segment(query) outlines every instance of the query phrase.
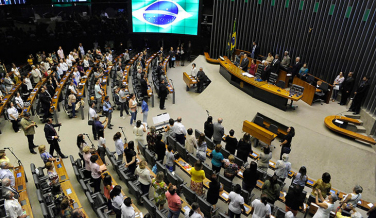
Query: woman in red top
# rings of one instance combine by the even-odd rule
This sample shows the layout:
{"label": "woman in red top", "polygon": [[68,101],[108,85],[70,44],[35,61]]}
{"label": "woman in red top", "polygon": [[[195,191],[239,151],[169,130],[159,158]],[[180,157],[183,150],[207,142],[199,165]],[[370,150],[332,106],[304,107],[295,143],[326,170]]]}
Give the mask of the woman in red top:
{"label": "woman in red top", "polygon": [[251,65],[249,70],[249,74],[253,75],[254,76],[256,71],[257,65],[255,63],[254,59],[251,60]]}

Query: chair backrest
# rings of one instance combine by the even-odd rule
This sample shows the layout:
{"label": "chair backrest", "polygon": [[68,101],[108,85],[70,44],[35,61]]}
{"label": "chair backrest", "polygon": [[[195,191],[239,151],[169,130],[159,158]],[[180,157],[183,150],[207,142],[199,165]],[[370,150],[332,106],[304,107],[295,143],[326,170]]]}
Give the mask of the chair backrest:
{"label": "chair backrest", "polygon": [[182,191],[186,200],[187,200],[188,204],[190,204],[190,205],[194,202],[196,202],[197,198],[197,197],[196,193],[189,188],[185,185],[182,185]]}
{"label": "chair backrest", "polygon": [[41,211],[44,218],[48,218],[49,216],[47,207],[45,203],[41,203],[40,206],[41,204]]}
{"label": "chair backrest", "polygon": [[162,171],[164,174],[166,178],[166,173],[167,169],[162,163],[161,161],[156,161],[157,168],[157,172],[158,172]]}
{"label": "chair backrest", "polygon": [[145,157],[147,162],[152,166],[154,166],[156,161],[154,154],[148,149],[145,150],[145,155],[146,155]]}
{"label": "chair backrest", "polygon": [[241,195],[244,199],[245,204],[249,204],[250,194],[247,190],[241,189]]}
{"label": "chair backrest", "polygon": [[170,183],[176,186],[178,185],[178,180],[168,169],[167,172],[167,176],[166,176],[169,183]]}
{"label": "chair backrest", "polygon": [[264,127],[263,120],[264,119],[260,116],[256,116],[254,120],[254,123],[262,127]]}
{"label": "chair backrest", "polygon": [[232,191],[232,181],[226,178],[222,175],[220,173],[219,178],[219,182],[223,184],[224,190],[226,190],[228,192]]}
{"label": "chair backrest", "polygon": [[269,83],[274,84],[276,83],[278,76],[279,75],[275,73],[271,73],[269,78],[268,81]]}
{"label": "chair backrest", "polygon": [[281,209],[282,208],[277,208],[275,213],[275,217],[278,218],[285,218],[285,212],[286,214],[285,210]]}
{"label": "chair backrest", "polygon": [[230,154],[230,152],[223,148],[222,148],[220,152],[222,153],[223,157],[227,159]]}
{"label": "chair backrest", "polygon": [[92,208],[95,209],[94,205],[94,201],[91,196],[89,192],[85,192],[87,198]]}
{"label": "chair backrest", "polygon": [[99,218],[109,218],[109,216],[105,213],[102,211],[102,208],[98,208],[96,209],[96,213],[98,217]]}
{"label": "chair backrest", "polygon": [[312,75],[307,75],[306,82],[310,84],[314,83],[315,79]]}
{"label": "chair backrest", "polygon": [[329,88],[328,83],[324,82],[322,82],[320,86],[320,88],[325,94],[328,90],[328,86]]}
{"label": "chair backrest", "polygon": [[36,168],[34,163],[31,163],[30,166],[32,174],[36,174]]}
{"label": "chair backrest", "polygon": [[278,134],[278,127],[276,125],[272,124],[271,123],[268,129],[270,131],[274,133],[274,134]]}
{"label": "chair backrest", "polygon": [[181,158],[187,162],[188,162],[188,152],[186,148],[182,146],[178,141],[176,144],[176,148]]}
{"label": "chair backrest", "polygon": [[237,157],[236,156],[234,162],[239,166],[237,167],[242,167],[244,165],[244,161]]}
{"label": "chair backrest", "polygon": [[128,185],[129,191],[134,197],[136,197],[138,204],[141,204],[141,191],[135,183],[131,182],[129,182],[129,187]]}
{"label": "chair backrest", "polygon": [[212,208],[211,204],[206,201],[206,200],[199,196],[197,197],[197,201],[200,207],[201,212],[204,214],[204,217],[211,217],[213,215],[212,212]]}
{"label": "chair backrest", "polygon": [[142,155],[145,157],[147,155],[145,153],[146,145],[142,145],[141,142],[138,142],[138,147],[140,150]]}
{"label": "chair backrest", "polygon": [[71,155],[70,154],[70,159],[72,166],[76,164],[73,156]]}
{"label": "chair backrest", "polygon": [[156,218],[156,208],[154,204],[145,196],[142,196],[142,200],[143,198],[144,205],[148,212],[151,217],[152,218]]}
{"label": "chair backrest", "polygon": [[168,145],[172,147],[173,151],[176,151],[176,144],[177,142],[173,137],[169,136],[167,137]]}
{"label": "chair backrest", "polygon": [[272,204],[268,202],[267,204],[270,206],[271,210],[271,214],[273,214],[274,208],[274,204]]}
{"label": "chair backrest", "polygon": [[156,218],[167,218],[167,217],[164,213],[159,210],[156,210]]}
{"label": "chair backrest", "polygon": [[265,181],[266,173],[267,175],[266,171],[259,169],[257,169],[257,172],[259,180],[264,181]]}
{"label": "chair backrest", "polygon": [[214,143],[212,140],[205,136],[205,140],[207,144],[207,148],[211,150],[214,150],[216,145]]}
{"label": "chair backrest", "polygon": [[188,156],[188,161],[191,166],[195,166],[194,165],[198,160],[198,158],[194,156],[194,155],[190,153]]}
{"label": "chair backrest", "polygon": [[195,138],[199,138],[199,136],[200,136],[202,132],[197,129],[195,129]]}
{"label": "chair backrest", "polygon": [[207,178],[211,178],[211,177],[213,173],[213,171],[211,167],[205,163],[203,163],[203,169],[205,173],[205,177]]}
{"label": "chair backrest", "polygon": [[284,89],[285,87],[285,81],[279,80],[277,83],[277,87]]}

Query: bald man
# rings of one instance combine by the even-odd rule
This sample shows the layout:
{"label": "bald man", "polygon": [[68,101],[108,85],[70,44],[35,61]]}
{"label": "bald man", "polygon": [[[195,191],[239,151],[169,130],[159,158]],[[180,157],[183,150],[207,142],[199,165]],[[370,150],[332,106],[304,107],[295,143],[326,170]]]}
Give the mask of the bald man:
{"label": "bald man", "polygon": [[201,66],[197,74],[198,83],[197,87],[197,91],[195,92],[199,93],[203,92],[202,91],[204,80],[205,82],[206,76],[204,72],[203,73],[203,69]]}
{"label": "bald man", "polygon": [[185,137],[187,133],[187,132],[183,124],[181,123],[182,119],[183,118],[179,117],[177,118],[177,122],[175,122],[174,127],[175,127],[174,130],[176,136],[176,140],[183,146],[185,145]]}
{"label": "bald man", "polygon": [[213,126],[214,131],[213,136],[213,141],[215,145],[220,144],[221,144],[221,141],[224,134],[224,127],[222,125],[223,120],[222,118],[218,118],[218,122],[214,123]]}

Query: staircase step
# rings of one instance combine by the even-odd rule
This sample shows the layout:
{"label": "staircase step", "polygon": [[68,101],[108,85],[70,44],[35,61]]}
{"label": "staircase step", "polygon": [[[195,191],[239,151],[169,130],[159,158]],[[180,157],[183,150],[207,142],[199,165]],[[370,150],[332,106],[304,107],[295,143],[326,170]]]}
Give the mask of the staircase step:
{"label": "staircase step", "polygon": [[356,125],[358,126],[356,126],[357,130],[357,133],[366,133],[366,128],[363,126]]}
{"label": "staircase step", "polygon": [[347,112],[343,113],[343,115],[344,116],[355,119],[360,119],[360,115],[358,114],[354,115],[353,112]]}
{"label": "staircase step", "polygon": [[359,119],[355,119],[359,121],[358,127],[359,126],[363,126],[363,121]]}

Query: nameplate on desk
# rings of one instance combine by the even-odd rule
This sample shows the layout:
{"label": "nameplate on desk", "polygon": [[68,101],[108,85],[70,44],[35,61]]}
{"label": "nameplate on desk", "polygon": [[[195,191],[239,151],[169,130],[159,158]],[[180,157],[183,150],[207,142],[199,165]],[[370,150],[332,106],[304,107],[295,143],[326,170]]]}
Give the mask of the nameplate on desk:
{"label": "nameplate on desk", "polygon": [[238,174],[242,176],[243,176],[243,172],[241,171],[239,171]]}
{"label": "nameplate on desk", "polygon": [[230,196],[226,193],[223,193],[220,195],[226,199],[230,198],[228,197]]}
{"label": "nameplate on desk", "polygon": [[179,163],[179,165],[180,163],[183,167],[187,165],[184,161],[180,160]]}
{"label": "nameplate on desk", "polygon": [[248,207],[244,207],[246,212],[248,212],[250,208]]}
{"label": "nameplate on desk", "polygon": [[335,191],[334,190],[330,190],[331,193],[334,194],[335,194]]}
{"label": "nameplate on desk", "polygon": [[276,163],[270,162],[269,161],[269,165],[274,166],[275,164]]}
{"label": "nameplate on desk", "polygon": [[188,207],[190,206],[184,206],[183,210],[184,209],[185,211],[189,211],[192,210]]}
{"label": "nameplate on desk", "polygon": [[372,208],[374,205],[371,203],[367,204],[368,207]]}
{"label": "nameplate on desk", "polygon": [[256,158],[258,156],[254,153],[251,154],[251,155]]}
{"label": "nameplate on desk", "polygon": [[68,195],[72,193],[72,191],[69,187],[66,191]]}
{"label": "nameplate on desk", "polygon": [[67,179],[66,178],[65,174],[64,176],[63,174],[60,179],[63,180]]}
{"label": "nameplate on desk", "polygon": [[17,188],[18,190],[22,190],[23,189],[23,185],[19,185]]}
{"label": "nameplate on desk", "polygon": [[335,119],[334,122],[341,124],[343,124],[345,122]]}
{"label": "nameplate on desk", "polygon": [[312,185],[313,183],[313,181],[309,180],[306,182]]}

